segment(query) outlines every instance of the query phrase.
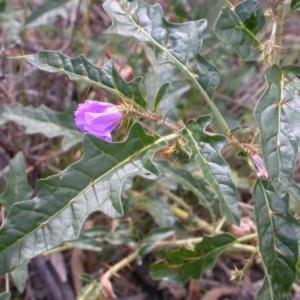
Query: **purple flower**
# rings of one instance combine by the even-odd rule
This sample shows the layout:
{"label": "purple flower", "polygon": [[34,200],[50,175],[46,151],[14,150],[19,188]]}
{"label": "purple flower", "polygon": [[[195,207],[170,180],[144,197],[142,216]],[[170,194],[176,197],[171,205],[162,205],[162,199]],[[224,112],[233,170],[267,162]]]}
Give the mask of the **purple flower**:
{"label": "purple flower", "polygon": [[86,132],[93,135],[110,142],[112,141],[111,133],[122,119],[124,114],[114,105],[110,103],[101,102],[86,100],[83,104],[79,104],[78,108],[75,112],[75,121],[76,125],[82,132]]}

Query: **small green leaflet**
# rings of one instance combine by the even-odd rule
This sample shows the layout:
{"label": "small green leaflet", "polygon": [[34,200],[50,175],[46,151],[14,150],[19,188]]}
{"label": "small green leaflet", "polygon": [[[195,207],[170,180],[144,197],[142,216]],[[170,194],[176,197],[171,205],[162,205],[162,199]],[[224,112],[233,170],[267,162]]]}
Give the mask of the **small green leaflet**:
{"label": "small green leaflet", "polygon": [[158,108],[159,104],[167,92],[169,88],[170,84],[168,81],[167,83],[165,83],[160,87],[159,91],[158,91],[154,101],[154,107],[153,111],[156,112]]}

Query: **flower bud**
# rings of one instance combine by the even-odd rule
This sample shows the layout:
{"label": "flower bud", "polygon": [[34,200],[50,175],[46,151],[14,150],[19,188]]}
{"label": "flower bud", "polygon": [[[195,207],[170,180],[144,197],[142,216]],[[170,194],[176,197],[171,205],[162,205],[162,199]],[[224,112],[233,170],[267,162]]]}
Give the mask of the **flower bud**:
{"label": "flower bud", "polygon": [[114,105],[110,103],[101,102],[86,100],[83,104],[79,104],[78,108],[75,112],[75,123],[78,128],[83,132],[85,132],[110,142],[112,141],[111,132],[116,128],[117,124],[121,121],[123,117],[123,113]]}

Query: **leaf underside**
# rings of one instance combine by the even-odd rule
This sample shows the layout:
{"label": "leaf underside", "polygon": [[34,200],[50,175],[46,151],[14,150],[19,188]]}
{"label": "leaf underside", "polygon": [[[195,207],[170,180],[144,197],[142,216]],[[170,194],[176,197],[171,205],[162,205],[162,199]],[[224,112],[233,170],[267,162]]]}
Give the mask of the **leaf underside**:
{"label": "leaf underside", "polygon": [[216,21],[215,27],[215,31],[218,37],[223,41],[233,46],[233,47],[244,60],[249,61],[256,59],[259,55],[259,49],[258,51],[259,42],[256,37],[256,35],[263,26],[265,22],[264,12],[256,1],[252,0],[246,0],[237,5],[234,10],[228,7],[223,8]]}
{"label": "leaf underside", "polygon": [[204,237],[202,241],[196,245],[194,250],[187,249],[186,247],[168,253],[166,259],[161,262],[158,262],[151,265],[150,272],[151,277],[156,280],[167,280],[179,284],[184,284],[190,278],[197,280],[200,279],[204,271],[213,268],[216,260],[221,253],[229,246],[233,244],[236,240],[235,238],[228,234],[223,234],[213,237]]}
{"label": "leaf underside", "polygon": [[289,212],[289,198],[287,194],[281,199],[273,188],[270,182],[258,180],[255,185],[253,195],[255,202],[255,216],[259,239],[259,248],[265,268],[266,275],[263,286],[258,293],[258,299],[261,300],[263,299],[278,300],[290,299],[290,290],[295,278],[296,269],[295,267],[298,257],[297,225],[297,221]]}
{"label": "leaf underside", "polygon": [[226,137],[222,135],[216,135],[206,132],[206,127],[212,122],[212,117],[208,115],[200,117],[198,120],[191,120],[186,124],[186,128],[181,131],[180,135],[187,140],[188,146],[191,151],[191,161],[202,170],[204,178],[216,193],[220,202],[222,211],[223,213],[229,221],[237,225],[239,224],[240,218],[238,203],[238,196],[236,188],[232,180],[229,166],[220,154],[220,150],[226,145]]}
{"label": "leaf underside", "polygon": [[292,182],[297,157],[300,138],[300,128],[299,124],[300,116],[300,82],[298,78],[286,71],[281,71],[277,65],[273,65],[270,69],[266,76],[268,87],[257,104],[254,115],[261,133],[261,147],[262,153],[269,175],[271,181],[277,193],[282,196],[287,192]]}
{"label": "leaf underside", "polygon": [[123,216],[123,210],[120,198],[124,180],[131,175],[139,175],[154,180],[159,174],[157,169],[151,161],[154,152],[167,144],[163,140],[155,141],[154,137],[147,135],[139,123],[134,123],[131,128],[126,141],[119,143],[109,143],[89,135],[84,135],[84,154],[81,160],[71,165],[60,174],[39,181],[39,193],[33,200],[25,201],[13,205],[0,231],[0,274],[8,272],[12,270],[23,262],[43,252],[59,245],[63,242],[77,238],[82,225],[89,214],[95,211],[101,211],[113,218]]}
{"label": "leaf underside", "polygon": [[156,59],[158,63],[170,62],[175,64],[191,77],[195,78],[207,95],[211,98],[215,92],[220,80],[220,75],[217,68],[202,57],[199,53],[202,43],[202,33],[207,24],[206,20],[193,21],[179,24],[171,23],[167,22],[163,15],[162,9],[159,4],[153,5],[147,5],[138,0],[117,2],[116,0],[108,0],[102,5],[113,21],[113,25],[106,31],[106,33],[132,37],[140,41],[152,44],[155,48]]}
{"label": "leaf underside", "polygon": [[70,105],[63,113],[56,112],[43,105],[38,108],[34,108],[30,106],[25,107],[20,104],[8,104],[3,106],[0,112],[0,124],[3,125],[8,121],[12,121],[24,127],[27,134],[32,134],[39,133],[51,138],[63,136],[62,145],[63,150],[67,150],[82,141],[82,133],[75,127],[74,120],[74,116],[75,104]]}

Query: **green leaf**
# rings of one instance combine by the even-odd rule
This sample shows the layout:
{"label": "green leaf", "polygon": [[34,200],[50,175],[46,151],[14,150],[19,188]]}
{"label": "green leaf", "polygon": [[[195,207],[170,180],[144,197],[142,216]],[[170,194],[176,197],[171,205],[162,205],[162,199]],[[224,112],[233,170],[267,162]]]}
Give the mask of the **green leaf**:
{"label": "green leaf", "polygon": [[214,194],[207,189],[203,180],[194,177],[189,170],[185,169],[176,169],[168,164],[163,162],[159,162],[158,166],[163,175],[168,178],[172,179],[181,184],[185,190],[192,191],[197,198],[198,198],[199,204],[203,206],[209,211],[212,216],[214,215],[211,207],[213,202]]}
{"label": "green leaf", "polygon": [[56,112],[43,105],[38,108],[34,108],[30,106],[25,107],[20,104],[3,105],[2,114],[0,111],[0,125],[8,121],[12,121],[20,125],[25,127],[25,133],[30,134],[39,133],[43,134],[49,138],[63,136],[62,145],[63,150],[67,150],[82,141],[82,133],[75,127],[74,116],[75,104],[70,105],[63,113]]}
{"label": "green leaf", "polygon": [[17,268],[10,273],[19,292],[19,293],[23,293],[23,292],[25,289],[26,283],[28,276],[28,267],[27,262],[26,262],[17,267]]}
{"label": "green leaf", "polygon": [[262,287],[259,290],[257,294],[257,300],[272,300],[277,299],[272,296],[274,296],[272,292],[272,288],[270,287],[269,282],[267,277],[265,277],[263,283]]}
{"label": "green leaf", "polygon": [[146,109],[146,102],[142,95],[140,94],[139,87],[143,79],[142,77],[136,77],[128,83],[119,75],[114,66],[114,58],[110,59],[103,67],[97,67],[91,63],[82,55],[80,55],[75,58],[71,58],[60,52],[52,51],[42,51],[35,54],[15,57],[11,57],[11,59],[25,59],[30,63],[42,70],[49,72],[67,74],[71,80],[77,80],[103,88],[120,97],[126,100],[130,100],[135,102],[142,107]]}
{"label": "green leaf", "polygon": [[95,227],[88,229],[82,230],[81,233],[82,235],[87,236],[92,238],[95,237],[103,237],[108,234],[109,234],[109,231],[105,228],[107,227],[101,226],[95,226]]}
{"label": "green leaf", "polygon": [[291,5],[291,10],[295,10],[300,9],[300,0],[292,0]]}
{"label": "green leaf", "polygon": [[81,234],[77,239],[67,243],[70,244],[73,246],[73,247],[85,250],[89,250],[98,252],[102,251],[103,247],[102,243],[101,243],[90,237]]}
{"label": "green leaf", "polygon": [[121,3],[115,0],[108,0],[103,5],[103,7],[113,20],[113,25],[105,32],[124,36],[133,37],[140,41],[150,43],[155,46],[156,59],[159,63],[170,62],[176,64],[189,77],[195,80],[205,94],[211,99],[220,81],[220,75],[218,69],[203,58],[199,53],[202,43],[202,33],[207,24],[206,20],[193,21],[185,23],[179,24],[170,23],[165,19],[160,5],[148,5],[136,0],[130,2],[124,1]]}
{"label": "green leaf", "polygon": [[25,261],[45,251],[53,248],[66,241],[77,239],[84,220],[94,211],[101,211],[112,218],[123,216],[123,210],[120,197],[124,180],[129,176],[138,175],[151,179],[156,179],[159,173],[151,159],[155,151],[166,145],[165,139],[156,140],[151,136],[147,135],[139,123],[134,123],[131,128],[126,141],[119,143],[110,143],[89,135],[84,135],[84,153],[81,160],[71,165],[60,174],[39,181],[39,193],[33,200],[21,202],[13,205],[0,231],[0,274],[10,271]]}
{"label": "green leaf", "polygon": [[157,111],[157,109],[159,105],[159,104],[163,98],[166,94],[169,88],[170,84],[168,81],[167,83],[165,83],[160,87],[159,91],[158,91],[154,101],[154,107],[153,111]]}
{"label": "green leaf", "polygon": [[11,298],[11,292],[2,292],[4,293],[0,293],[0,300],[10,300]]}
{"label": "green leaf", "polygon": [[153,279],[158,280],[167,280],[179,284],[184,284],[190,278],[197,280],[200,279],[204,271],[213,268],[216,260],[221,253],[229,246],[233,244],[236,240],[235,238],[228,234],[223,234],[212,237],[204,237],[202,241],[196,245],[194,250],[190,250],[185,247],[181,249],[174,251],[168,253],[166,259],[163,261],[152,264],[150,268],[150,274]]}
{"label": "green leaf", "polygon": [[[289,212],[289,198],[287,194],[284,197],[280,198],[273,188],[270,182],[258,180],[255,185],[253,195],[255,202],[255,216],[259,239],[259,248],[266,274],[266,278],[263,286],[258,293],[259,299],[275,299],[278,300],[289,299],[289,293],[292,285],[295,279],[296,267],[298,256],[298,250],[297,231],[298,222]],[[264,294],[271,295],[269,298]]]}
{"label": "green leaf", "polygon": [[67,17],[68,15],[67,7],[67,3],[73,2],[73,6],[76,2],[69,0],[52,0],[50,1],[45,1],[34,9],[33,11],[25,21],[26,28],[27,27],[35,27],[43,25],[49,25],[49,23],[54,17],[59,16]]}
{"label": "green leaf", "polygon": [[93,277],[88,274],[82,273],[84,274],[80,274],[78,277],[82,280],[86,282],[87,282],[91,283],[95,281]]}
{"label": "green leaf", "polygon": [[219,16],[216,21],[215,27],[215,31],[218,37],[223,41],[232,45],[237,52],[244,60],[249,61],[256,59],[259,55],[258,46],[260,45],[256,35],[263,26],[265,22],[264,12],[256,1],[252,0],[247,0],[238,4],[233,10],[228,7],[223,8]]}
{"label": "green leaf", "polygon": [[150,231],[145,238],[145,242],[154,242],[162,240],[167,238],[173,235],[175,231],[174,230],[174,229],[170,227],[166,227],[164,228],[156,228]]}
{"label": "green leaf", "polygon": [[204,178],[216,193],[220,202],[222,211],[223,213],[229,221],[237,225],[239,224],[240,218],[238,203],[238,196],[235,185],[232,180],[229,166],[220,154],[220,150],[226,145],[226,137],[222,135],[216,135],[206,132],[206,127],[211,123],[212,119],[211,115],[201,116],[198,120],[191,120],[186,124],[186,128],[181,131],[180,135],[187,140],[191,153],[191,161],[195,164],[202,170]]}
{"label": "green leaf", "polygon": [[150,198],[138,202],[137,205],[139,207],[145,208],[147,211],[152,217],[154,221],[158,226],[163,227],[173,226],[175,222],[175,217],[167,203],[166,199],[158,198]]}
{"label": "green leaf", "polygon": [[300,126],[299,128],[300,112],[299,97],[300,83],[299,79],[293,75],[287,74],[281,71],[277,65],[273,65],[270,69],[266,76],[268,87],[257,104],[255,110],[254,115],[261,133],[261,147],[262,153],[272,184],[279,195],[283,196],[287,191],[291,184],[298,152],[298,147],[300,139]]}
{"label": "green leaf", "polygon": [[11,161],[9,170],[5,178],[6,184],[5,189],[0,196],[0,202],[5,208],[8,211],[13,204],[19,202],[30,199],[33,192],[27,181],[26,166],[23,154],[19,151]]}
{"label": "green leaf", "polygon": [[145,239],[142,247],[139,253],[142,256],[144,256],[152,251],[155,247],[155,242],[163,240],[171,236],[175,233],[175,230],[174,229],[169,227],[164,227],[166,228],[157,228],[153,229],[150,233],[148,233]]}

